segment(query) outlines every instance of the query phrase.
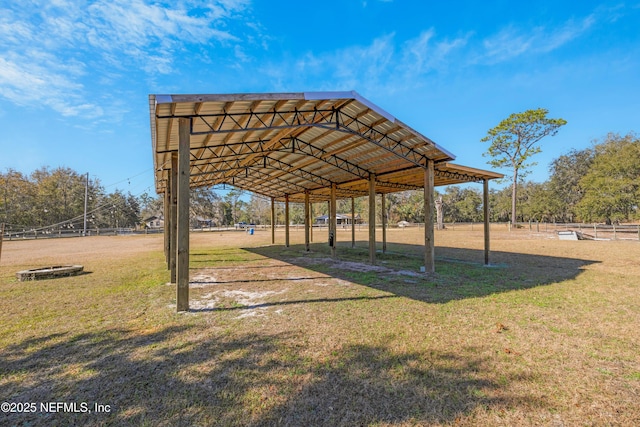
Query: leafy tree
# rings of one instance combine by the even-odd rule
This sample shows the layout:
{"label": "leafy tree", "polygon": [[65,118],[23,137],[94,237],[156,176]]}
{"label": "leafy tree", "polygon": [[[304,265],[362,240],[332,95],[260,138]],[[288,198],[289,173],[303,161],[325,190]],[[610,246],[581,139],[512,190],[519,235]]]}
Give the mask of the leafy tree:
{"label": "leafy tree", "polygon": [[444,212],[444,218],[445,222],[475,222],[482,221],[483,216],[482,205],[482,196],[478,190],[453,185],[447,187],[443,196]]}
{"label": "leafy tree", "polygon": [[588,148],[583,150],[572,150],[568,153],[559,157],[552,162],[550,167],[549,194],[549,209],[557,221],[574,222],[576,214],[575,210],[576,206],[583,197],[585,192],[580,183],[581,179],[587,174],[593,162],[595,153],[593,149]]}
{"label": "leafy tree", "polygon": [[151,195],[145,192],[138,197],[140,206],[142,219],[144,220],[153,216],[160,216],[164,214],[164,199],[162,195]]}
{"label": "leafy tree", "polygon": [[233,189],[228,191],[226,195],[223,198],[224,213],[223,220],[223,224],[227,225],[231,225],[237,223],[241,220],[242,213],[244,206],[246,203],[240,198],[244,195],[245,191],[240,189]]}
{"label": "leafy tree", "polygon": [[250,223],[261,224],[269,224],[271,220],[271,209],[270,200],[262,196],[257,195],[252,192],[249,203],[247,206],[247,214]]}
{"label": "leafy tree", "polygon": [[135,227],[141,222],[140,213],[140,206],[137,199],[130,193],[126,195],[118,189],[115,192],[108,195],[104,198],[103,203],[104,208],[100,210],[96,220],[99,227],[111,227],[115,228],[128,227]]}
{"label": "leafy tree", "polygon": [[75,217],[83,215],[84,209],[86,177],[81,175],[69,168],[58,168],[51,170],[45,167],[37,170],[32,173],[31,178],[37,187],[37,192],[36,199],[33,205],[36,211],[37,226],[41,226],[59,223]]}
{"label": "leafy tree", "polygon": [[505,222],[509,220],[511,212],[511,190],[508,186],[500,190],[492,189],[490,191],[489,197],[490,213],[490,220],[494,222]]}
{"label": "leafy tree", "polygon": [[535,163],[525,163],[532,156],[542,151],[537,144],[544,136],[555,135],[560,127],[567,123],[563,118],[555,119],[547,118],[548,111],[544,108],[511,114],[507,119],[502,121],[495,127],[489,130],[487,135],[480,142],[491,142],[488,151],[483,155],[493,157],[488,163],[497,168],[506,166],[510,167],[512,172],[511,221],[515,226],[516,220],[516,211],[517,189],[518,180],[526,175],[526,168],[535,165]]}
{"label": "leafy tree", "polygon": [[289,202],[289,218],[290,224],[303,224],[305,220],[304,217],[304,203],[297,203]]}
{"label": "leafy tree", "polygon": [[548,182],[542,183],[526,182],[522,184],[518,193],[518,218],[523,221],[550,221],[554,219],[554,215],[550,201],[552,195],[549,186]]}
{"label": "leafy tree", "polygon": [[4,222],[8,228],[16,229],[31,226],[35,223],[33,204],[37,191],[36,185],[30,181],[28,177],[19,172],[9,168],[4,174],[0,174],[0,222]]}
{"label": "leafy tree", "polygon": [[629,134],[623,137],[616,134],[609,134],[603,143],[594,146],[594,158],[590,168],[580,181],[580,185],[585,191],[584,196],[577,205],[577,210],[583,220],[588,221],[604,220],[609,224],[613,221],[623,221],[639,217],[638,207],[640,203],[640,141],[636,134]]}
{"label": "leafy tree", "polygon": [[398,202],[394,207],[394,212],[398,215],[394,218],[400,221],[405,221],[414,223],[423,222],[424,220],[424,195],[422,191],[406,191],[408,192],[399,193],[401,196]]}
{"label": "leafy tree", "polygon": [[198,217],[207,220],[212,220],[217,224],[222,223],[224,211],[221,207],[222,201],[221,197],[210,188],[200,187],[198,188],[191,189],[190,194],[190,217],[194,226]]}

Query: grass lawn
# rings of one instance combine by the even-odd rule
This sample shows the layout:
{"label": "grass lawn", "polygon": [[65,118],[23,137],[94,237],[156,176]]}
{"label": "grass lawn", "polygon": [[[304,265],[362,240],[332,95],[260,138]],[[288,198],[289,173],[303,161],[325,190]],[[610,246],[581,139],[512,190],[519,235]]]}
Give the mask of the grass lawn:
{"label": "grass lawn", "polygon": [[[388,230],[388,253],[379,253],[377,266],[368,265],[366,234],[357,232],[358,247],[351,250],[349,230],[339,231],[338,259],[331,259],[324,234],[316,230],[311,253],[304,252],[302,231],[292,232],[292,247],[270,246],[270,231],[193,233],[191,238],[190,313],[175,313],[175,286],[168,283],[162,236],[128,236],[4,242],[0,264],[0,401],[10,403],[9,412],[0,414],[0,425],[138,425],[161,426],[223,425],[354,426],[466,425],[499,426],[640,425],[640,243],[631,241],[565,241],[532,237],[526,232],[494,232],[492,238],[492,267],[483,266],[481,231],[436,231],[436,276],[420,274],[422,229]],[[32,282],[17,282],[16,271],[59,264],[84,264],[85,275]]]}

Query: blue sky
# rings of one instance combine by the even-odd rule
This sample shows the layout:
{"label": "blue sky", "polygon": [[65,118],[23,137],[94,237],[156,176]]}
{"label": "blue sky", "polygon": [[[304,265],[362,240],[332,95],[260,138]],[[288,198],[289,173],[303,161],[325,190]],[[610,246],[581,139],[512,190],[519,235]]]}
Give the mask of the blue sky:
{"label": "blue sky", "polygon": [[569,122],[555,137],[542,140],[542,151],[529,179],[540,182],[547,180],[550,161],[573,148],[581,149],[610,132],[640,131],[640,1],[623,2],[591,1],[474,1],[330,0],[311,2],[266,0],[170,1],[122,0],[26,0],[0,3],[0,171],[12,168],[27,174],[42,166],[65,166],[100,179],[110,192],[116,187],[136,194],[153,189],[152,161],[147,94],[273,92],[354,90],[455,154],[457,164],[489,169],[480,138],[509,114],[535,108],[548,108],[550,117],[561,117]]}

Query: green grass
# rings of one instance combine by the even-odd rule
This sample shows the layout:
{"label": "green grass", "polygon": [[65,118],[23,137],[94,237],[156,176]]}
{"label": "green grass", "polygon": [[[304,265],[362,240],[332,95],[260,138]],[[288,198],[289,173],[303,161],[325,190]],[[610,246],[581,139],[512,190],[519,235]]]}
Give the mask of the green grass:
{"label": "green grass", "polygon": [[640,255],[640,245],[614,244],[603,251],[598,242],[562,242],[497,240],[494,244],[497,267],[483,267],[472,248],[461,252],[454,247],[437,250],[436,276],[417,275],[421,264],[420,248],[401,242],[394,243],[393,253],[379,254],[376,268],[368,267],[366,248],[339,248],[339,260],[332,260],[327,245],[317,244],[306,254],[301,245],[264,247],[258,237],[254,246],[204,236],[191,247],[191,274],[211,274],[211,279],[191,288],[192,304],[208,302],[212,305],[186,313],[175,313],[175,286],[169,285],[164,256],[156,249],[127,254],[115,248],[111,256],[86,256],[86,275],[32,283],[19,283],[12,275],[22,263],[0,266],[0,399],[11,402],[94,402],[111,406],[111,413],[1,414],[4,425],[329,425],[637,425],[640,419],[637,397],[640,392],[639,286],[640,268],[633,265]]}

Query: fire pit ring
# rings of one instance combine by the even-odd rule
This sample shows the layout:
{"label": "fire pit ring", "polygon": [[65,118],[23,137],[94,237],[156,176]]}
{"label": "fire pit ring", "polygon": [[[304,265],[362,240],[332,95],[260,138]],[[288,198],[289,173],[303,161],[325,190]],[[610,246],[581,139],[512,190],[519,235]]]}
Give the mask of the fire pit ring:
{"label": "fire pit ring", "polygon": [[15,274],[19,281],[30,281],[72,276],[77,275],[82,273],[84,267],[81,265],[63,265],[59,266],[51,266],[39,268],[20,271]]}

